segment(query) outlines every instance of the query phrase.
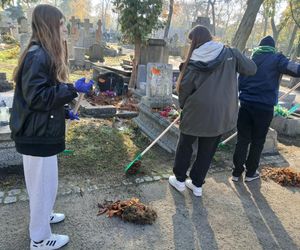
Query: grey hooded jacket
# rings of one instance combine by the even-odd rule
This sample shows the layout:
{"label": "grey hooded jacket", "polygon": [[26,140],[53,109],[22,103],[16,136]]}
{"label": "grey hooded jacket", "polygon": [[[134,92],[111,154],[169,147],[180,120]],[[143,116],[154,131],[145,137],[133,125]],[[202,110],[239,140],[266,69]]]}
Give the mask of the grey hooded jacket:
{"label": "grey hooded jacket", "polygon": [[180,85],[179,94],[179,103],[182,110],[180,126],[180,131],[184,134],[202,137],[213,137],[221,135],[233,129],[236,125],[238,110],[238,95],[237,72],[244,75],[254,75],[257,69],[256,64],[238,51],[237,49],[228,48],[224,46],[220,53],[214,59],[207,62],[191,60],[189,62]]}

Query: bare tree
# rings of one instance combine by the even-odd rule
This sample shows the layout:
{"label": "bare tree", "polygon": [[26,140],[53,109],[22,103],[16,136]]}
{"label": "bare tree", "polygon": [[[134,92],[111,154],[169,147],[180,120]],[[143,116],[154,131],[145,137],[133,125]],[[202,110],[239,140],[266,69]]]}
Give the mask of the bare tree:
{"label": "bare tree", "polygon": [[262,4],[264,0],[248,0],[247,5],[247,7],[240,24],[238,28],[232,41],[232,45],[237,48],[241,50],[244,50],[248,39],[250,35],[254,25],[256,17],[261,5]]}
{"label": "bare tree", "polygon": [[[210,4],[212,11],[212,20],[213,24],[212,28],[213,27],[212,29],[213,35],[216,35],[216,23],[215,10],[215,6],[216,0],[208,0],[208,7]],[[209,8],[208,9],[209,11]]]}
{"label": "bare tree", "polygon": [[289,42],[288,49],[287,47],[286,54],[288,55],[290,54],[295,40],[298,29],[299,28],[295,22],[291,36]]}
{"label": "bare tree", "polygon": [[169,31],[172,18],[174,6],[174,0],[170,0],[169,7],[169,11],[167,20],[164,32],[164,39],[167,39],[168,37],[168,35]]}
{"label": "bare tree", "polygon": [[274,18],[274,16],[271,17],[271,25],[273,33],[273,37],[275,41],[275,43],[278,39],[280,33],[286,25],[290,19],[290,16],[288,15],[284,15],[283,20],[279,23],[280,24],[276,26]]}
{"label": "bare tree", "polygon": [[264,24],[263,35],[264,36],[266,36],[268,25],[269,17],[268,12],[265,6],[264,6],[262,15],[263,15]]}
{"label": "bare tree", "polygon": [[289,0],[289,5],[291,13],[291,15],[294,21],[300,29],[300,5],[299,0],[295,1],[296,0]]}

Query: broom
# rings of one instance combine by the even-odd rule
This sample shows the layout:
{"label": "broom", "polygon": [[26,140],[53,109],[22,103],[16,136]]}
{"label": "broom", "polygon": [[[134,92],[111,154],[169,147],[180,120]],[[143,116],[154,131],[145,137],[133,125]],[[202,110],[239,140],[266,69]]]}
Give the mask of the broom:
{"label": "broom", "polygon": [[180,117],[179,115],[161,134],[141,153],[136,156],[136,158],[125,167],[125,172],[130,174],[134,174],[137,172],[141,165],[141,160],[144,154],[152,148],[152,146],[154,146],[162,136],[166,134],[171,127],[177,122],[179,121]]}
{"label": "broom", "polygon": [[[234,138],[237,134],[237,132],[236,132],[230,136],[226,139],[220,143],[219,143],[218,147],[220,148],[224,148],[227,142]],[[280,96],[278,100],[281,100],[288,95],[293,91],[299,87],[300,87],[300,82],[298,82],[294,87],[287,92],[281,96]],[[297,104],[296,107],[289,110],[289,116],[292,112],[293,114],[299,107]]]}

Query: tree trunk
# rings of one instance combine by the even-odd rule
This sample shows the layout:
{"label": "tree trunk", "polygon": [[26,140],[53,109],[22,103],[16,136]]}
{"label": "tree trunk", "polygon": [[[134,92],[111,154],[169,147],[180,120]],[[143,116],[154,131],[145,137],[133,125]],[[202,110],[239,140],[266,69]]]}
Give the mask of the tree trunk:
{"label": "tree trunk", "polygon": [[208,17],[209,17],[209,11],[210,5],[210,1],[208,1],[206,10],[205,14],[206,12],[205,16]]}
{"label": "tree trunk", "polygon": [[140,38],[136,38],[135,43],[134,60],[133,59],[132,71],[129,83],[129,87],[131,88],[135,88],[136,84],[137,72],[137,68],[139,63],[141,52],[141,46],[142,40]]}
{"label": "tree trunk", "polygon": [[212,12],[213,26],[212,30],[214,37],[216,34],[216,25],[215,21],[216,23],[215,18],[215,3],[216,1],[214,0],[213,2],[209,0],[210,4],[211,4]]}
{"label": "tree trunk", "polygon": [[273,34],[273,38],[275,42],[276,43],[278,39],[279,34],[279,30],[278,32],[276,25],[275,24],[274,17],[271,17],[271,25]]}
{"label": "tree trunk", "polygon": [[[298,38],[298,42],[296,46],[295,44],[295,50],[292,56],[291,55],[291,59],[296,61],[298,56],[299,58],[300,56],[300,35]],[[300,80],[300,78],[296,78],[295,77],[291,78],[291,85],[292,87],[296,85]],[[296,25],[298,26],[297,23]]]}
{"label": "tree trunk", "polygon": [[268,24],[268,14],[267,16],[265,9],[263,14],[264,20],[264,24],[263,37],[265,37],[267,32]]}
{"label": "tree trunk", "polygon": [[298,28],[297,24],[294,24],[294,26],[290,39],[288,47],[286,53],[286,55],[289,55],[291,52],[296,36]]}
{"label": "tree trunk", "polygon": [[170,0],[169,9],[168,17],[164,33],[164,39],[167,39],[168,37],[168,35],[169,31],[172,18],[173,13],[174,1],[175,0]]}
{"label": "tree trunk", "polygon": [[245,49],[247,41],[250,35],[254,25],[258,11],[259,11],[260,7],[264,0],[248,0],[246,10],[239,26],[232,41],[232,45],[242,51],[243,50]]}

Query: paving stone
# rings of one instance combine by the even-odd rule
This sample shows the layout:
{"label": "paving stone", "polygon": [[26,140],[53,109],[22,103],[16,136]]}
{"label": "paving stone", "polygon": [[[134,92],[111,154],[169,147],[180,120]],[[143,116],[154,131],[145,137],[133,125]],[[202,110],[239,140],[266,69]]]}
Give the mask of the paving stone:
{"label": "paving stone", "polygon": [[15,196],[7,196],[4,200],[4,204],[8,204],[15,203],[17,201],[17,197]]}
{"label": "paving stone", "polygon": [[136,180],[135,178],[135,183],[140,184],[138,183],[143,183],[145,180],[142,178],[137,178]]}
{"label": "paving stone", "polygon": [[20,201],[25,201],[29,200],[29,199],[28,195],[23,195],[25,194],[19,196],[19,198]]}
{"label": "paving stone", "polygon": [[132,185],[134,183],[124,180],[121,182],[125,185]]}
{"label": "paving stone", "polygon": [[159,176],[153,176],[154,181],[157,181],[161,179],[163,177]]}
{"label": "paving stone", "polygon": [[64,189],[59,193],[62,195],[68,195],[72,193],[72,189],[70,188],[66,188]]}
{"label": "paving stone", "polygon": [[88,189],[88,192],[90,192],[100,189],[95,185],[91,185],[93,186],[88,187],[87,191]]}
{"label": "paving stone", "polygon": [[8,192],[8,196],[13,196],[21,194],[21,189],[13,189],[9,191]]}
{"label": "paving stone", "polygon": [[0,192],[0,198],[3,198],[5,193],[1,191]]}
{"label": "paving stone", "polygon": [[147,183],[148,182],[153,181],[153,178],[149,176],[145,176],[144,179]]}
{"label": "paving stone", "polygon": [[76,186],[72,187],[72,188],[75,193],[80,193],[80,189],[81,191],[80,187]]}
{"label": "paving stone", "polygon": [[170,175],[168,174],[162,174],[163,179],[168,179]]}

